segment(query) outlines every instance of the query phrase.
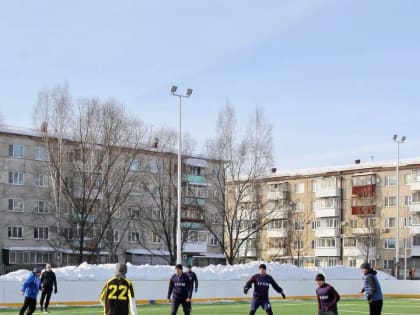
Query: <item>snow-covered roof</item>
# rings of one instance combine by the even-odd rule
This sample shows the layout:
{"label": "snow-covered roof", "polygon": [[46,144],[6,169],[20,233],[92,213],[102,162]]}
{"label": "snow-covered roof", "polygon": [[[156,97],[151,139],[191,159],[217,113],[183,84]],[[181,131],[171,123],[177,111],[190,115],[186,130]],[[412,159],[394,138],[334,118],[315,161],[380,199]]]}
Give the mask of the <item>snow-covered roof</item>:
{"label": "snow-covered roof", "polygon": [[16,247],[12,247],[4,248],[13,251],[44,251],[46,252],[55,251],[54,248],[50,247],[18,247],[14,246]]}
{"label": "snow-covered roof", "polygon": [[136,248],[130,248],[132,249],[127,249],[126,252],[130,254],[145,255],[149,255],[164,256],[168,256],[169,254],[169,252],[168,251],[160,250],[151,250]]}
{"label": "snow-covered roof", "polygon": [[206,160],[194,158],[188,158],[184,160],[184,164],[191,166],[199,167],[203,168],[207,168],[208,166],[208,164]]}

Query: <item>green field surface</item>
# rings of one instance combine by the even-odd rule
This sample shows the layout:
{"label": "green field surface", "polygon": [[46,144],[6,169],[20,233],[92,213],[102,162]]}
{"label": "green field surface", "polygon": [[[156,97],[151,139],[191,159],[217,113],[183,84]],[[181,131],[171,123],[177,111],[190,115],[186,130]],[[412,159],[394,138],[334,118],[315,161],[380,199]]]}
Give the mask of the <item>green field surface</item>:
{"label": "green field surface", "polygon": [[[193,305],[192,315],[229,314],[243,314],[245,315],[249,313],[249,303],[243,302],[236,302],[232,303],[216,303],[206,304],[202,303]],[[317,314],[317,306],[315,301],[286,301],[276,301],[272,303],[273,310],[275,315],[285,314],[306,315]],[[410,299],[385,299],[382,315],[420,315],[420,299]],[[79,314],[94,315],[98,315],[103,314],[103,309],[97,306],[87,307],[76,307],[50,306],[50,314],[65,315]],[[339,315],[348,314],[368,314],[368,304],[363,300],[357,300],[350,299],[339,302]],[[168,315],[170,312],[170,305],[160,304],[158,305],[138,305],[138,311],[139,315]],[[12,309],[0,309],[0,315],[17,314],[17,308]],[[266,314],[260,307],[256,314]],[[177,314],[183,314],[181,307]],[[41,314],[38,309],[34,314]]]}

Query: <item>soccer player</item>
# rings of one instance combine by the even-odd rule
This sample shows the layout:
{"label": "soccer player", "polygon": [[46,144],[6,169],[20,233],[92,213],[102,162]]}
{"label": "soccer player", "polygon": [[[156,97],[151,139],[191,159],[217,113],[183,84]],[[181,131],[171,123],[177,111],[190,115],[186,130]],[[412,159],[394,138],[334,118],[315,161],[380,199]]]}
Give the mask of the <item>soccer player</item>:
{"label": "soccer player", "polygon": [[339,301],[340,297],[335,288],[325,282],[325,278],[323,274],[317,274],[315,280],[318,286],[316,290],[317,299],[318,303],[318,315],[338,315],[337,308],[337,302]]}
{"label": "soccer player", "polygon": [[269,291],[269,285],[271,284],[276,291],[282,295],[283,299],[287,298],[286,297],[282,289],[275,281],[270,275],[266,274],[266,264],[259,264],[259,272],[251,277],[246,283],[244,287],[244,293],[247,294],[249,289],[253,286],[251,285],[254,284],[253,298],[251,302],[251,307],[249,315],[254,315],[257,309],[261,306],[265,310],[268,315],[273,315],[268,293]]}
{"label": "soccer player", "polygon": [[180,304],[182,305],[184,314],[186,315],[190,315],[190,307],[189,302],[191,301],[192,291],[192,285],[190,279],[183,271],[183,267],[181,264],[177,264],[175,268],[176,273],[170,278],[168,292],[167,296],[169,304],[171,301],[171,294],[172,298],[171,315],[176,315]]}
{"label": "soccer player", "polygon": [[137,313],[136,305],[134,297],[134,291],[132,283],[129,279],[126,278],[127,268],[126,263],[117,263],[115,276],[109,279],[105,284],[101,292],[100,297],[100,301],[104,308],[104,315],[136,315]]}
{"label": "soccer player", "polygon": [[382,308],[383,302],[383,297],[381,288],[378,280],[376,274],[378,273],[373,269],[372,269],[369,263],[366,262],[361,264],[360,268],[363,275],[362,280],[363,278],[363,287],[360,292],[365,294],[366,299],[369,304],[369,315],[381,315]]}
{"label": "soccer player", "polygon": [[19,312],[19,315],[23,315],[28,308],[28,310],[25,314],[29,315],[33,314],[36,308],[37,296],[41,287],[40,274],[41,276],[41,268],[35,267],[23,284],[21,288],[21,294],[25,296],[24,302]]}
{"label": "soccer player", "polygon": [[[41,312],[49,313],[48,308],[50,300],[53,290],[55,295],[57,292],[57,285],[56,276],[54,272],[53,272],[51,268],[51,264],[46,264],[45,271],[42,273],[41,278],[42,291],[40,300],[40,304]],[[44,302],[44,298],[45,300],[45,305]]]}
{"label": "soccer player", "polygon": [[[198,279],[196,273],[192,271],[192,267],[189,263],[189,265],[187,265],[187,271],[185,272],[189,278],[192,286],[191,290],[195,292],[195,294],[198,290]],[[188,303],[190,311],[190,313],[192,309],[191,305],[191,301],[189,302]]]}

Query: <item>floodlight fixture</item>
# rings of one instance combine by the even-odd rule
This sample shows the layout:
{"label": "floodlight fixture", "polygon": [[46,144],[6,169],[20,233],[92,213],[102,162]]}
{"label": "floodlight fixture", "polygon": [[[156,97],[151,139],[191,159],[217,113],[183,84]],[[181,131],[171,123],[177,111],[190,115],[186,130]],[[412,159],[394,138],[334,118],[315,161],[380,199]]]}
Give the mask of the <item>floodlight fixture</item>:
{"label": "floodlight fixture", "polygon": [[186,96],[190,97],[192,95],[193,89],[189,88],[186,90]]}
{"label": "floodlight fixture", "polygon": [[177,90],[177,86],[173,85],[172,85],[171,89],[171,93],[174,94]]}

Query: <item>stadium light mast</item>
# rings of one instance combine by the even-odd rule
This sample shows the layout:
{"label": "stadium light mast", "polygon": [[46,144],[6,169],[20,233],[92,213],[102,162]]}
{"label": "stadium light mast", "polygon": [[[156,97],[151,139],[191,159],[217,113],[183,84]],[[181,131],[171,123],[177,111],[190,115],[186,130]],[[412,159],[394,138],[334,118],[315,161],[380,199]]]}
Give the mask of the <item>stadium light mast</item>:
{"label": "stadium light mast", "polygon": [[[397,155],[396,178],[396,184],[397,188],[396,195],[397,220],[396,224],[397,224],[396,247],[395,268],[397,280],[399,277],[399,254],[400,232],[400,183],[399,176],[400,148],[400,144],[404,143],[406,139],[405,135],[398,139],[398,135],[394,133],[393,137],[393,141],[397,144]],[[407,257],[406,256],[407,253],[405,249],[405,257],[404,276],[405,281],[406,279],[406,261]],[[406,249],[406,237],[404,243]]]}
{"label": "stadium light mast", "polygon": [[178,143],[178,154],[177,171],[178,175],[177,194],[177,217],[176,240],[176,245],[177,249],[176,254],[176,263],[181,265],[182,261],[182,250],[181,227],[181,204],[182,200],[181,195],[182,191],[181,182],[181,172],[182,168],[181,159],[181,154],[182,143],[181,139],[182,135],[181,133],[182,129],[181,119],[182,115],[182,98],[187,98],[191,97],[193,89],[188,88],[184,94],[176,94],[177,86],[173,85],[171,88],[171,95],[175,96],[179,98],[179,120]]}

